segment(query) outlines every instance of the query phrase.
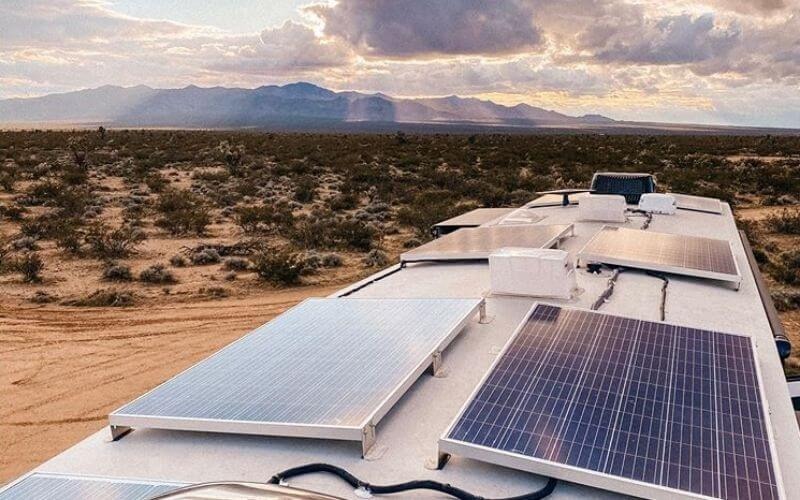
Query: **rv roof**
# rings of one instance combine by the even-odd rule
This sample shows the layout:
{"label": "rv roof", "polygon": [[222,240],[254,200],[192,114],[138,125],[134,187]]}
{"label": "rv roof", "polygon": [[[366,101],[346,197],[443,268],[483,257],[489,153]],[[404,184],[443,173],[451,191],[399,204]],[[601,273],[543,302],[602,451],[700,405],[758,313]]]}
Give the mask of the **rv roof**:
{"label": "rv roof", "polygon": [[[438,441],[535,302],[587,310],[606,287],[608,272],[596,276],[580,268],[576,277],[582,293],[570,300],[498,296],[487,296],[488,323],[471,322],[444,354],[445,377],[420,377],[381,422],[372,452],[367,459],[360,458],[357,443],[316,439],[234,435],[142,429],[117,442],[111,442],[107,427],[36,468],[40,472],[110,476],[190,483],[224,480],[263,481],[280,470],[311,462],[325,462],[344,467],[360,478],[378,484],[426,478],[446,482],[484,496],[515,496],[543,486],[545,480],[541,476],[455,456],[443,470],[434,470]],[[728,204],[722,204],[722,215],[680,210],[676,215],[655,215],[649,228],[657,232],[709,237],[729,241],[743,278],[738,291],[702,279],[670,275],[664,319],[670,323],[749,336],[753,339],[757,366],[761,374],[778,469],[785,472],[795,469],[800,461],[800,436],[766,313]],[[401,271],[397,265],[337,293],[356,297],[473,297],[488,293],[489,284],[488,264],[484,261],[467,262],[408,263]],[[601,312],[650,321],[660,321],[662,281],[640,271],[620,273],[614,293]],[[531,208],[544,218],[538,225],[574,224],[574,236],[565,239],[560,246],[573,256],[604,226],[602,222],[577,222],[577,206]],[[353,490],[332,478],[314,475],[295,480],[292,485],[353,499]],[[620,496],[581,484],[561,482],[556,489],[557,498],[616,498]],[[783,473],[783,491],[800,492],[800,474]],[[643,219],[631,217],[624,227],[639,229]]]}

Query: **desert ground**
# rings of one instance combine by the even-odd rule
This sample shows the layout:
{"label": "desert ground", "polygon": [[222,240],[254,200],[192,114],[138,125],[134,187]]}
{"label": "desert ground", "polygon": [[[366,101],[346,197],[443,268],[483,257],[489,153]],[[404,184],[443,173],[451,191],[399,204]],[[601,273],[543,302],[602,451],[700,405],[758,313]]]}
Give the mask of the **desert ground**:
{"label": "desert ground", "polygon": [[107,413],[309,296],[324,296],[395,261],[403,250],[428,239],[431,224],[479,206],[517,206],[535,197],[538,190],[586,185],[596,170],[646,171],[656,173],[661,189],[722,198],[733,206],[741,227],[745,228],[795,349],[785,371],[800,374],[800,137],[504,136],[374,134],[357,135],[98,130],[0,132],[0,444],[0,483],[19,475],[104,426]]}

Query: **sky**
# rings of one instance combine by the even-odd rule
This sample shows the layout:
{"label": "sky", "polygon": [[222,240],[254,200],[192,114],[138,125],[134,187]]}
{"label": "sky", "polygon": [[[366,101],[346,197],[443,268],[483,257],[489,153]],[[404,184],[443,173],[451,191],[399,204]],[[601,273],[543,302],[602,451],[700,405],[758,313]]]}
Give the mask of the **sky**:
{"label": "sky", "polygon": [[504,104],[526,103],[574,115],[597,113],[624,120],[800,127],[800,0],[394,0],[247,0],[225,1],[173,0],[0,0],[0,98],[25,97],[110,85],[176,88],[188,85],[246,87],[306,81],[335,90],[381,92],[400,97],[459,95],[488,99]]}

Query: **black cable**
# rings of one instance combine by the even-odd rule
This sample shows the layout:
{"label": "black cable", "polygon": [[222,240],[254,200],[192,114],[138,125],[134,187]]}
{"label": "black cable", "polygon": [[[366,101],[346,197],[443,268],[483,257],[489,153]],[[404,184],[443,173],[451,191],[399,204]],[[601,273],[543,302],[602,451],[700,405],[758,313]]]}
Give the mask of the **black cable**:
{"label": "black cable", "polygon": [[625,269],[621,267],[616,267],[613,271],[612,276],[608,280],[606,289],[604,291],[592,305],[590,310],[598,310],[611,296],[613,294],[616,281],[620,273],[624,271]]}
{"label": "black cable", "polygon": [[652,222],[653,217],[653,213],[644,210],[634,209],[630,209],[629,211],[634,214],[645,216],[645,220],[643,224],[640,228],[640,230],[647,230]]}
{"label": "black cable", "polygon": [[[274,475],[269,479],[268,484],[279,484],[283,480],[302,475],[321,472],[333,474],[346,482],[353,488],[362,488],[373,494],[390,494],[419,489],[424,489],[442,492],[460,500],[488,500],[483,497],[477,496],[448,484],[430,480],[419,480],[387,485],[375,485],[362,481],[344,469],[330,464],[320,463],[313,463],[289,469]],[[544,498],[552,493],[557,484],[557,479],[549,478],[547,484],[539,490],[523,495],[495,500],[536,500]]]}
{"label": "black cable", "polygon": [[652,271],[646,271],[646,274],[660,279],[663,281],[662,290],[662,294],[660,306],[660,315],[661,321],[665,321],[665,307],[666,303],[667,289],[669,282],[669,278],[664,274]]}
{"label": "black cable", "polygon": [[361,285],[346,292],[339,296],[339,298],[346,297],[352,294],[365,288],[370,285],[375,283],[387,277],[400,271],[405,268],[406,264],[402,261],[399,266],[395,269],[371,280],[366,282]]}

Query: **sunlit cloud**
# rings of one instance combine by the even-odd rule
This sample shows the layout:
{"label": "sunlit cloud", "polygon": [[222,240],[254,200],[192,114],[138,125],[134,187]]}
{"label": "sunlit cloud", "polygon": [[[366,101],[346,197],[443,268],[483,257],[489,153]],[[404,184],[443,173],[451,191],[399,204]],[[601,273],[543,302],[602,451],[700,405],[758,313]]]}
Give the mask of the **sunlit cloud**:
{"label": "sunlit cloud", "polygon": [[435,96],[455,94],[488,98],[501,103],[527,103],[574,114],[599,112],[620,119],[719,122],[800,127],[800,119],[786,104],[797,103],[797,88],[800,83],[800,0],[677,0],[668,4],[651,0],[512,0],[484,1],[347,0],[312,2],[299,8],[297,17],[253,33],[117,13],[113,3],[96,0],[6,0],[0,3],[0,97],[27,96],[105,85],[180,87],[190,84],[252,87],[306,80],[334,89],[383,92],[399,96]]}

